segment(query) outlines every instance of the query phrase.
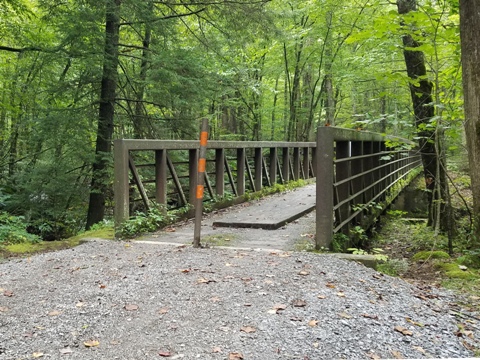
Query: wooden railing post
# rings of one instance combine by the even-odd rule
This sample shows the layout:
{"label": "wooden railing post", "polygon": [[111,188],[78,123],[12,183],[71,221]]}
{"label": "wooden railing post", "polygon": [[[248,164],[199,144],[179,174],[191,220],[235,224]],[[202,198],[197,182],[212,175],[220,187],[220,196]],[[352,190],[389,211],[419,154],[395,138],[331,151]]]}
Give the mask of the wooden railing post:
{"label": "wooden railing post", "polygon": [[[316,177],[317,173],[317,157],[318,151],[317,153],[316,149],[312,151],[312,176],[315,177]],[[318,147],[318,142],[317,145]]]}
{"label": "wooden railing post", "polygon": [[[335,175],[334,177],[336,182],[350,178],[351,174],[350,167],[352,162],[348,160],[335,164]],[[345,159],[350,157],[350,141],[337,141],[335,145],[335,156],[336,160]],[[337,202],[340,202],[349,198],[350,194],[350,180],[336,187]],[[351,205],[350,200],[342,205],[338,208],[336,214],[339,216],[336,220],[340,223],[347,219],[350,215],[351,210]],[[350,229],[350,223],[344,228],[347,236]]]}
{"label": "wooden railing post", "polygon": [[[363,188],[366,188],[373,184],[374,178],[373,172],[370,172],[371,169],[373,169],[373,158],[370,156],[365,158],[363,171],[368,173],[363,176]],[[363,144],[363,155],[370,155],[373,153],[373,141],[365,141]],[[366,204],[367,200],[372,198],[373,188],[370,188],[363,193],[363,198],[360,202]]]}
{"label": "wooden railing post", "polygon": [[[389,170],[391,166],[391,164],[386,165],[388,166],[383,166],[381,170],[381,178],[385,178],[384,179],[381,183],[381,187],[380,191],[383,192],[386,188],[388,184],[389,177],[387,175],[389,174]],[[380,147],[379,151],[381,152],[385,152],[386,148],[384,140],[383,142],[379,142]],[[384,193],[379,197],[378,202],[386,200],[385,199],[385,193]],[[387,164],[385,163],[389,160],[380,160],[380,164],[382,165]],[[380,158],[386,154],[382,154],[378,157]]]}
{"label": "wooden railing post", "polygon": [[310,161],[309,154],[310,154],[308,146],[303,148],[302,168],[303,178],[305,179],[309,179],[310,177],[310,173],[309,169]]}
{"label": "wooden railing post", "polygon": [[120,230],[121,224],[129,218],[129,151],[123,140],[119,139],[114,141],[114,172],[115,176],[114,187],[114,193],[115,207],[114,211],[115,223],[115,234]]}
{"label": "wooden railing post", "polygon": [[262,164],[262,148],[255,148],[254,161],[254,176],[255,190],[259,192],[262,188],[263,175]]}
{"label": "wooden railing post", "polygon": [[[381,150],[381,142],[375,141],[373,143],[373,154],[377,154],[373,157],[373,168],[377,168],[377,169],[373,171],[373,178],[374,182],[377,182],[377,180],[381,179],[383,172],[381,168],[379,168],[382,162],[380,159],[382,155],[380,154]],[[379,194],[381,191],[381,183],[377,183],[374,187],[373,192],[375,194]]]}
{"label": "wooden railing post", "polygon": [[272,147],[271,149],[270,147],[269,161],[270,159],[269,168],[269,172],[271,184],[273,185],[277,183],[277,149],[276,147]]}
{"label": "wooden railing post", "polygon": [[167,149],[155,150],[155,184],[156,188],[155,195],[156,201],[158,204],[162,204],[167,205]]}
{"label": "wooden railing post", "polygon": [[317,132],[316,162],[314,167],[316,174],[316,226],[315,247],[318,251],[322,248],[330,248],[333,236],[333,184],[334,168],[333,164],[334,156],[334,150],[333,129],[329,127],[318,127]]}
{"label": "wooden railing post", "polygon": [[245,148],[238,148],[237,151],[237,188],[238,196],[241,196],[245,194],[245,161],[246,153]]}
{"label": "wooden railing post", "polygon": [[[351,166],[351,176],[354,176],[363,172],[365,159],[356,160],[352,161]],[[362,142],[358,141],[352,141],[351,144],[351,157],[359,156],[363,155],[363,149]],[[357,194],[363,187],[363,182],[361,178],[357,178],[356,180],[352,181],[352,193]],[[359,204],[364,203],[361,195],[354,198],[354,203]],[[356,218],[356,222],[360,223],[362,215],[361,212]]]}
{"label": "wooden railing post", "polygon": [[297,147],[296,146],[293,150],[293,180],[299,180],[300,178],[300,149]]}
{"label": "wooden railing post", "polygon": [[216,173],[215,177],[216,181],[215,185],[216,193],[219,196],[224,196],[225,186],[224,174],[225,170],[224,162],[225,156],[225,151],[222,147],[221,149],[216,149],[215,152],[215,173]]}
{"label": "wooden railing post", "polygon": [[290,159],[289,154],[289,148],[287,147],[285,147],[281,150],[283,150],[282,155],[282,175],[284,183],[286,183],[288,182],[290,178],[289,173],[290,175],[290,168],[289,163]]}
{"label": "wooden railing post", "polygon": [[194,149],[190,149],[189,152],[189,203],[194,206],[196,199],[197,176],[197,171],[198,159],[199,149],[198,148]]}

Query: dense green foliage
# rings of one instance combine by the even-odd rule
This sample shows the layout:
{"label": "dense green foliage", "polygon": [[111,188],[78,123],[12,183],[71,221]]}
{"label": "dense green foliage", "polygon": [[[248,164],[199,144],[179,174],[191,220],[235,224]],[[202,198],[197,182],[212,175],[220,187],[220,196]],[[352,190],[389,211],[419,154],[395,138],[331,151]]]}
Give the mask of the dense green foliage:
{"label": "dense green foliage", "polygon": [[[103,182],[107,217],[112,214],[112,153],[94,152],[98,137],[99,110],[106,71],[112,65],[117,77],[112,138],[192,139],[196,137],[200,117],[209,117],[212,138],[222,140],[314,140],[316,127],[325,123],[388,133],[414,138],[415,132],[408,87],[409,81],[403,60],[401,37],[407,30],[423,44],[419,50],[425,53],[431,79],[435,86],[434,102],[437,113],[428,126],[442,126],[450,152],[462,147],[460,126],[462,122],[457,11],[448,1],[419,1],[419,12],[399,16],[395,5],[375,0],[352,1],[342,0],[277,1],[255,0],[198,2],[194,1],[115,1],[67,0],[60,3],[52,0],[11,0],[0,3],[0,63],[0,191],[9,196],[0,206],[2,210],[24,217],[31,231],[45,238],[58,238],[74,234],[84,227],[89,198],[93,162],[100,157],[107,166],[97,178]],[[105,34],[106,8],[119,10],[118,44]],[[108,46],[116,47],[118,59],[106,55]]]}

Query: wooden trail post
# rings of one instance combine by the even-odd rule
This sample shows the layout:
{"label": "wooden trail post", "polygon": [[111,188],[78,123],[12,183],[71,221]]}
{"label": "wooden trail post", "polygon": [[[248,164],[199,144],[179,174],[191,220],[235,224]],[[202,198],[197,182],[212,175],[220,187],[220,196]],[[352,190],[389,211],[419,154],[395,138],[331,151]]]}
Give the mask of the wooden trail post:
{"label": "wooden trail post", "polygon": [[195,218],[194,237],[193,246],[196,248],[200,247],[200,241],[201,225],[203,209],[203,200],[204,186],[206,166],[206,155],[208,135],[208,119],[202,119],[200,138],[200,146],[198,163],[197,180],[195,203]]}

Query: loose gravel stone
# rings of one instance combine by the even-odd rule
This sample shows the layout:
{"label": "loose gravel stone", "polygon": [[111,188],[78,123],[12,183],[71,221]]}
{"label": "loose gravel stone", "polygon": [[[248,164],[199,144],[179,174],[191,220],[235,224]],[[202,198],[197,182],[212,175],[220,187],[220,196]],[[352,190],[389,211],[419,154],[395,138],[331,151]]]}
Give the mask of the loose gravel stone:
{"label": "loose gravel stone", "polygon": [[428,293],[400,279],[382,275],[359,264],[338,259],[332,256],[315,254],[225,249],[198,249],[182,246],[105,241],[91,241],[73,249],[38,255],[25,259],[8,261],[0,266],[0,359],[136,359],[168,358],[173,359],[229,359],[229,354],[238,353],[245,359],[348,359],[393,358],[471,357],[474,353],[465,346],[465,338],[457,335],[459,320],[450,313],[450,305],[454,300],[451,293],[437,291]]}

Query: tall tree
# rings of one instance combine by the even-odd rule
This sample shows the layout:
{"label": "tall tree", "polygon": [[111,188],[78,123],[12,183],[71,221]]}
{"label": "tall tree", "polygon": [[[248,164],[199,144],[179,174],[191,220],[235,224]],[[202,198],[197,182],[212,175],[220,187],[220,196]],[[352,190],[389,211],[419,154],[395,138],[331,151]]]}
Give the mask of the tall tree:
{"label": "tall tree", "polygon": [[466,0],[460,0],[460,19],[461,41],[461,52],[463,72],[464,103],[465,119],[465,124],[464,122],[469,157],[471,184],[473,195],[473,212],[476,218],[475,229],[477,244],[480,238],[480,3],[476,1]]}
{"label": "tall tree", "polygon": [[121,0],[106,0],[105,37],[104,57],[98,120],[98,126],[96,137],[95,159],[93,163],[89,205],[87,214],[86,229],[103,220],[105,212],[105,198],[109,186],[108,182],[110,178],[108,174],[111,152],[112,137],[114,125],[114,109],[117,84],[118,77],[117,70],[119,60],[118,55],[119,34],[120,20],[120,10]]}
{"label": "tall tree", "polygon": [[[431,124],[435,116],[435,106],[432,95],[433,89],[433,84],[429,78],[427,71],[424,53],[419,49],[422,44],[414,37],[415,23],[413,23],[411,29],[402,36],[404,48],[403,52],[408,76],[410,80],[409,84],[420,150],[423,165],[426,188],[429,190],[430,198],[429,225],[442,225],[442,229],[449,230],[450,219],[445,209],[444,199],[446,199],[448,186],[445,175],[446,167],[440,144],[443,133]],[[397,0],[398,13],[402,15],[417,11],[417,0]]]}

